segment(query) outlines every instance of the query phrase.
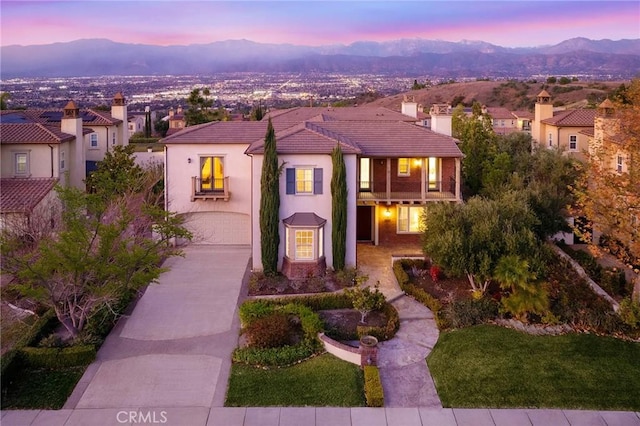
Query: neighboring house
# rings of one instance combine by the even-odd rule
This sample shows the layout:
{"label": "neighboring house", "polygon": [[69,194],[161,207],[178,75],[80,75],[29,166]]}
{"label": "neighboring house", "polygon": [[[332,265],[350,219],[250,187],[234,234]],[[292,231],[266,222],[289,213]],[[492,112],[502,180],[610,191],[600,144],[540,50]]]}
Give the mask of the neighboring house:
{"label": "neighboring house", "polygon": [[482,112],[489,115],[492,120],[492,126],[495,133],[499,135],[506,135],[520,130],[518,126],[518,120],[514,113],[503,107],[489,107],[483,106]]}
{"label": "neighboring house", "polygon": [[184,114],[183,115],[183,110],[181,106],[178,106],[176,111],[172,108],[169,109],[168,122],[169,120],[169,128],[167,132],[167,137],[185,128],[186,126],[186,118]]}
{"label": "neighboring house", "polygon": [[462,154],[453,138],[415,125],[415,118],[383,108],[315,108],[311,107],[272,112],[262,122],[216,122],[187,128],[162,140],[166,145],[166,191],[167,209],[186,215],[188,225],[201,241],[220,244],[251,244],[253,252],[253,269],[262,270],[259,222],[260,188],[266,120],[270,117],[276,132],[277,152],[283,171],[280,181],[280,226],[279,269],[288,276],[297,277],[320,272],[333,266],[330,180],[332,176],[331,152],[338,144],[342,148],[347,172],[348,202],[346,265],[356,266],[356,241],[366,241],[374,244],[417,243],[421,237],[420,218],[426,203],[434,201],[461,202],[460,175]]}
{"label": "neighboring house", "polygon": [[[84,189],[87,170],[91,159],[101,160],[107,148],[106,142],[104,151],[92,146],[94,139],[100,141],[98,134],[109,135],[110,141],[115,133],[116,144],[129,143],[125,122],[112,116],[126,116],[126,107],[123,96],[119,94],[113,99],[112,114],[90,110],[80,110],[72,100],[61,110],[12,110],[2,111],[0,118],[0,145],[1,159],[0,190],[2,194],[0,205],[4,225],[15,220],[16,214],[28,220],[37,207],[49,203],[55,194],[51,191],[56,183]],[[97,157],[96,152],[102,152],[102,157]]]}
{"label": "neighboring house", "polygon": [[559,148],[568,154],[582,161],[586,159],[586,153],[589,147],[589,138],[585,133],[593,129],[596,112],[594,109],[585,109],[554,111],[550,95],[544,90],[537,96],[532,131],[532,137],[539,147]]}
{"label": "neighboring house", "polygon": [[[136,133],[144,133],[147,114],[146,111],[128,111],[128,133],[130,138]],[[150,117],[152,133],[153,133],[153,126],[156,120],[157,115],[155,111],[150,111]],[[151,108],[147,106],[146,108]]]}
{"label": "neighboring house", "polygon": [[513,111],[512,113],[516,120],[516,126],[518,131],[527,133],[531,135],[531,124],[534,119],[534,114],[529,111]]}

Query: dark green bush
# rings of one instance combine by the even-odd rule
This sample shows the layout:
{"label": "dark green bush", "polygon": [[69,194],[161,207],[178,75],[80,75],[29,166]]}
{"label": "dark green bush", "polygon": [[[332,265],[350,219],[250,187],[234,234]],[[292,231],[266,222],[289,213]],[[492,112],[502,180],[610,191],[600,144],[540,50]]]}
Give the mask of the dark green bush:
{"label": "dark green bush", "polygon": [[456,328],[461,328],[475,325],[485,323],[496,318],[498,314],[498,303],[490,298],[485,297],[478,299],[471,299],[454,301],[446,306],[440,313],[445,315],[447,324],[451,327]]}
{"label": "dark green bush", "polygon": [[274,348],[261,349],[248,347],[244,348],[238,348],[233,352],[232,359],[235,362],[264,367],[282,367],[291,365],[310,357],[321,350],[321,345],[316,341],[311,341],[305,340],[299,344],[291,346],[285,346]]}
{"label": "dark green bush", "polygon": [[374,366],[364,366],[364,386],[366,401],[368,407],[384,407],[384,394],[378,367]]}
{"label": "dark green bush", "polygon": [[630,294],[632,290],[627,282],[624,270],[620,270],[613,268],[602,268],[599,277],[598,283],[609,295],[616,296],[626,296]]}
{"label": "dark green bush", "polygon": [[365,326],[357,325],[357,338],[367,335],[375,336],[380,341],[385,341],[394,337],[400,326],[400,319],[397,310],[389,303],[385,302],[382,311],[386,318],[386,323],[383,327],[369,326]]}
{"label": "dark green bush", "polygon": [[96,348],[92,345],[83,345],[81,346],[74,346],[63,348],[47,348],[25,347],[20,349],[20,356],[26,365],[37,368],[61,368],[88,365],[95,359],[96,353]]}
{"label": "dark green bush", "polygon": [[262,299],[257,300],[252,300],[244,302],[239,308],[239,316],[242,324],[246,326],[255,320],[272,314],[274,310],[275,304],[270,300]]}
{"label": "dark green bush", "polygon": [[80,337],[80,341],[91,342],[99,345],[109,333],[120,317],[137,295],[137,291],[133,290],[128,290],[117,296],[115,301],[108,305],[102,305],[89,317]]}
{"label": "dark green bush", "polygon": [[250,323],[245,330],[248,346],[262,348],[270,348],[283,346],[291,342],[292,334],[294,330],[289,321],[289,318],[283,313],[276,312],[272,314],[255,320]]}

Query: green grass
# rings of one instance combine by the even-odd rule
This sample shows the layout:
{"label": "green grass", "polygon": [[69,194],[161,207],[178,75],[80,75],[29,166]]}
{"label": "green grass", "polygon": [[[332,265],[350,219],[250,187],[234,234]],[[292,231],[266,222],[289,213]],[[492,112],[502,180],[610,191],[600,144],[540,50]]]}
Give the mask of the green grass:
{"label": "green grass", "polygon": [[25,369],[15,380],[2,395],[2,409],[60,409],[64,404],[87,367],[85,366],[62,369]]}
{"label": "green grass", "polygon": [[640,344],[611,338],[585,334],[571,334],[559,336],[534,336],[495,326],[484,325],[443,333],[427,361],[444,407],[541,407],[575,409],[620,410],[640,410]]}
{"label": "green grass", "polygon": [[226,406],[344,406],[349,407],[365,405],[362,372],[358,366],[341,360],[329,354],[323,354],[291,367],[265,370],[241,364],[233,364],[227,395]]}

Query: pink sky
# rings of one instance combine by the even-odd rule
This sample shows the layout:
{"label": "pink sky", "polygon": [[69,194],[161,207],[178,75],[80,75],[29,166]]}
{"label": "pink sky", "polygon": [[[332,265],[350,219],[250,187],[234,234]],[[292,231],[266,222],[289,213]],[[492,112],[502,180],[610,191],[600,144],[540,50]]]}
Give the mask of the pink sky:
{"label": "pink sky", "polygon": [[636,1],[370,1],[165,1],[11,1],[2,0],[0,4],[1,46],[20,44],[24,45],[71,41],[83,38],[105,38],[120,42],[166,45],[182,45],[232,39],[247,39],[260,42],[318,45],[339,43],[344,44],[365,40],[380,41],[407,38],[441,39],[450,41],[481,40],[508,47],[554,44],[573,37],[600,39],[640,38],[640,2]]}

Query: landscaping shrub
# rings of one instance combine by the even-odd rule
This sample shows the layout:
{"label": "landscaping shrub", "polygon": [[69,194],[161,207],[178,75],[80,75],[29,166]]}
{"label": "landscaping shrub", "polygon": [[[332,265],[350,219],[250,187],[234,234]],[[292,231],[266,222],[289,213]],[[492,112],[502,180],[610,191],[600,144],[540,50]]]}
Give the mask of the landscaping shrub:
{"label": "landscaping shrub", "polygon": [[640,330],[640,302],[635,302],[630,298],[626,298],[621,301],[620,306],[618,313],[622,321],[627,325],[633,330]]}
{"label": "landscaping shrub", "polygon": [[138,294],[136,290],[128,290],[117,296],[116,300],[109,305],[102,305],[89,317],[80,337],[80,341],[95,344],[99,346],[112,329],[122,314]]}
{"label": "landscaping shrub", "polygon": [[461,328],[484,323],[496,318],[498,314],[498,304],[494,299],[484,297],[477,299],[458,300],[446,305],[440,313],[445,315],[447,325],[454,328]]}
{"label": "landscaping shrub", "polygon": [[610,295],[616,296],[625,296],[630,294],[632,290],[632,286],[630,282],[628,286],[624,270],[619,270],[616,268],[607,268],[601,268],[599,279],[597,280],[600,287]]}
{"label": "landscaping shrub", "polygon": [[20,356],[26,365],[35,368],[62,368],[88,365],[96,358],[96,348],[92,345],[81,345],[62,348],[47,348],[25,347],[20,349]]}
{"label": "landscaping shrub", "polygon": [[364,386],[366,401],[368,407],[384,407],[384,394],[380,378],[378,366],[364,366]]}
{"label": "landscaping shrub", "polygon": [[245,326],[249,324],[254,320],[264,317],[273,313],[275,304],[273,301],[263,300],[251,300],[245,302],[240,306],[239,311],[239,316],[242,324]]}
{"label": "landscaping shrub", "polygon": [[290,346],[285,346],[265,349],[248,347],[244,348],[238,348],[233,352],[232,359],[233,361],[261,367],[282,367],[291,365],[306,359],[319,352],[321,348],[320,344],[316,341],[305,340],[299,344]]}
{"label": "landscaping shrub", "polygon": [[247,339],[248,345],[252,347],[265,348],[270,348],[283,346],[291,342],[291,335],[293,332],[293,328],[290,323],[288,316],[282,313],[276,312],[272,314],[255,320],[248,325],[245,331]]}
{"label": "landscaping shrub", "polygon": [[385,316],[387,321],[385,325],[381,327],[375,326],[365,326],[357,325],[357,337],[360,338],[366,335],[370,335],[376,337],[380,341],[388,340],[394,337],[400,326],[400,319],[397,310],[389,303],[385,302],[382,309],[382,312]]}

